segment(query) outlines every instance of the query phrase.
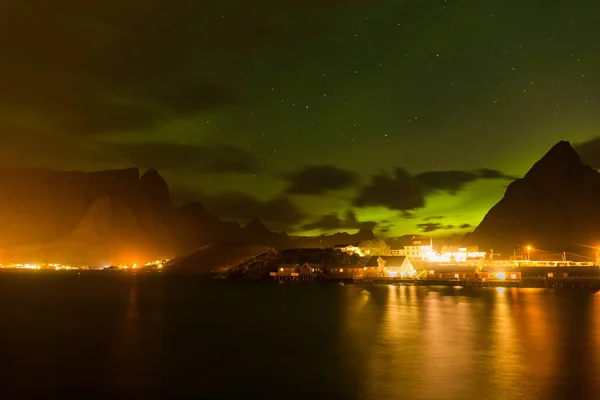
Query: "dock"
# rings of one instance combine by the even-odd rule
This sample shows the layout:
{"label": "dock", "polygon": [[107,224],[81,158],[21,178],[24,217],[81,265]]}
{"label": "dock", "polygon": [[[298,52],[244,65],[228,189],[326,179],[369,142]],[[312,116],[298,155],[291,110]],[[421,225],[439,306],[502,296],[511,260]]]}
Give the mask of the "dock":
{"label": "dock", "polygon": [[271,273],[271,277],[276,281],[307,282],[333,283],[356,284],[379,284],[405,286],[431,286],[476,287],[505,287],[528,288],[542,288],[589,289],[600,290],[600,277],[558,277],[554,278],[546,277],[525,277],[521,279],[512,280],[508,279],[502,280],[458,279],[449,279],[427,278],[418,279],[393,277],[366,277],[347,275],[314,274],[308,275]]}

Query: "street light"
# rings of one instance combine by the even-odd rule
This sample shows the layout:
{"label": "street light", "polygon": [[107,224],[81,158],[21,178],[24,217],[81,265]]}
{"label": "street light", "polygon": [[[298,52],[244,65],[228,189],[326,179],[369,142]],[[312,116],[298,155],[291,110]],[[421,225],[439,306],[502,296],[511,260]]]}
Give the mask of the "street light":
{"label": "street light", "polygon": [[527,248],[527,260],[530,261],[530,252],[532,248],[530,248],[532,247],[528,245]]}

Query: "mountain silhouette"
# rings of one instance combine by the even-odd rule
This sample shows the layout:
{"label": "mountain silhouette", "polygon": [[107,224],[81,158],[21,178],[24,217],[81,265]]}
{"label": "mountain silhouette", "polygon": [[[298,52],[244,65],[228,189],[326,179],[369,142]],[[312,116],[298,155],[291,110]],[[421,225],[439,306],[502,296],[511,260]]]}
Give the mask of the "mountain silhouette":
{"label": "mountain silhouette", "polygon": [[372,238],[374,233],[362,231],[354,236],[345,233],[315,238],[290,238],[287,234],[270,231],[260,219],[255,218],[243,227],[236,222],[224,221],[207,211],[201,202],[194,202],[175,209],[172,203],[168,184],[158,171],[151,169],[141,175],[137,168],[91,172],[8,168],[0,170],[0,253],[2,263],[21,262],[52,262],[96,266],[144,261],[192,254],[196,250],[209,244],[228,243],[247,244],[281,249],[293,247],[325,247],[344,242],[354,242]]}
{"label": "mountain silhouette", "polygon": [[485,247],[511,252],[516,249],[531,246],[539,251],[556,252],[580,250],[589,246],[597,246],[600,235],[600,174],[590,167],[582,163],[579,156],[569,142],[561,141],[551,148],[529,171],[522,179],[517,179],[508,186],[504,196],[488,213],[470,237],[470,241]]}

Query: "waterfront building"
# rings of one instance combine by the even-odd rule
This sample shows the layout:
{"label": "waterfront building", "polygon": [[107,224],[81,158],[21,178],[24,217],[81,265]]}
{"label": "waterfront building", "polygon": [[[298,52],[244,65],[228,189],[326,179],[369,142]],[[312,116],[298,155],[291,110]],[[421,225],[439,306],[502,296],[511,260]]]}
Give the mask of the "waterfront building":
{"label": "waterfront building", "polygon": [[407,256],[371,256],[367,262],[366,267],[370,273],[377,273],[383,276],[398,277],[406,278],[415,276],[416,271],[410,260]]}
{"label": "waterfront building", "polygon": [[299,273],[300,264],[281,264],[278,269],[278,274],[281,276],[294,274],[292,273]]}
{"label": "waterfront building", "polygon": [[428,264],[425,271],[418,268],[420,272],[424,271],[424,273],[419,273],[419,276],[427,279],[446,280],[460,280],[475,279],[475,267],[459,264],[443,264]]}
{"label": "waterfront building", "polygon": [[480,252],[477,246],[462,247],[458,246],[443,246],[439,255],[432,256],[429,260],[433,261],[447,263],[467,263],[482,262],[486,256],[486,252]]}
{"label": "waterfront building", "polygon": [[516,270],[512,268],[507,269],[487,267],[479,268],[475,271],[475,277],[483,282],[501,282],[505,281],[512,282],[521,281],[522,277],[521,272]]}
{"label": "waterfront building", "polygon": [[340,276],[340,275],[356,277],[360,276],[364,276],[365,272],[365,264],[355,264],[353,265],[349,265],[332,268],[329,268],[328,271],[330,275],[335,275]]}
{"label": "waterfront building", "polygon": [[318,264],[314,264],[306,263],[299,267],[299,273],[301,276],[304,275],[308,275],[323,274],[324,272],[324,267]]}

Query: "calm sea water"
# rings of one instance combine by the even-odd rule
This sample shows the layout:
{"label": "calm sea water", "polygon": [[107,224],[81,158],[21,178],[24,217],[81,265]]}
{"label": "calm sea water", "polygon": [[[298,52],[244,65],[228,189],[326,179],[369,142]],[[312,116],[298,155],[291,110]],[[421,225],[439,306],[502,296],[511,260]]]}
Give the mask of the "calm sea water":
{"label": "calm sea water", "polygon": [[535,289],[477,289],[308,284],[288,284],[216,281],[195,276],[157,274],[97,273],[28,273],[0,273],[0,392],[3,398],[48,398],[65,393],[86,398],[170,398],[359,399],[600,399],[600,293]]}

